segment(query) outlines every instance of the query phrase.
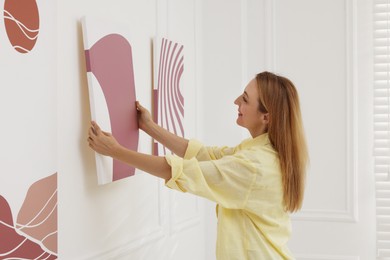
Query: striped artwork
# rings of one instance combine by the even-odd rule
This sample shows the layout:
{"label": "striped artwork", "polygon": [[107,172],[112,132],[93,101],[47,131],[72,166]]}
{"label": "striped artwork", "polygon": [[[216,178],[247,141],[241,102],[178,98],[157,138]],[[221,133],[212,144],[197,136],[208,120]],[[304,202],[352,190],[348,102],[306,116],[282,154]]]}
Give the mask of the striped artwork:
{"label": "striped artwork", "polygon": [[[184,100],[181,85],[181,80],[184,69],[184,62],[183,45],[174,42],[164,38],[158,38],[155,43],[155,50],[154,54],[155,60],[155,72],[153,96],[154,105],[153,112],[153,116],[156,123],[171,132],[179,136],[184,137]],[[163,146],[155,141],[153,142],[153,151],[155,155],[165,155],[170,152]]]}

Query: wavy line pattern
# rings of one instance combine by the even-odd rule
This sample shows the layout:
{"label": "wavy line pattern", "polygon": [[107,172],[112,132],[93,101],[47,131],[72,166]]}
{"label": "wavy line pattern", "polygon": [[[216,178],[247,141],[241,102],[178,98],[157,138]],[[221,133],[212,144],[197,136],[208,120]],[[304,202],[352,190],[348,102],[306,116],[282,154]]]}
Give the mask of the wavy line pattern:
{"label": "wavy line pattern", "polygon": [[24,240],[20,242],[20,243],[10,250],[9,251],[0,253],[0,257],[9,255],[13,253],[19,249],[27,240],[27,238],[24,238]]}
{"label": "wavy line pattern", "polygon": [[53,254],[57,254],[57,236],[46,237],[50,234],[57,231],[57,174],[54,174],[34,183],[27,192],[26,198],[19,212],[16,223],[16,231],[20,234],[27,237],[32,241],[38,244],[46,251]]}
{"label": "wavy line pattern", "polygon": [[[167,39],[162,38],[159,44],[160,53],[154,55],[159,55],[158,68],[158,73],[154,90],[154,120],[162,127],[179,136],[184,137],[184,98],[182,94],[180,81],[184,70],[184,57],[183,50],[184,46]],[[169,151],[163,146],[155,141],[154,146],[154,154],[159,155],[166,155]]]}
{"label": "wavy line pattern", "polygon": [[14,49],[21,53],[28,53],[31,51],[21,46],[17,45],[13,45]]}
{"label": "wavy line pattern", "polygon": [[6,29],[7,35],[11,43],[15,50],[21,53],[29,53],[33,48],[38,38],[39,32],[39,14],[38,7],[35,0],[27,0],[21,1],[5,0],[4,9],[4,21]]}
{"label": "wavy line pattern", "polygon": [[[33,228],[37,227],[41,225],[46,221],[48,220],[48,219],[54,212],[57,208],[56,198],[57,192],[57,188],[46,202],[44,206],[39,210],[39,212],[32,216],[32,219],[27,223],[23,225],[18,223],[16,223],[17,229],[20,230],[27,228]],[[45,214],[45,210],[47,209],[51,201],[52,205],[54,202],[54,206],[50,205],[52,209],[50,210],[49,214]],[[39,216],[41,216],[41,214],[44,219],[39,222],[35,224],[31,224],[37,219],[39,220]]]}
{"label": "wavy line pattern", "polygon": [[23,204],[18,214],[16,223],[14,224],[13,216],[7,201],[0,195],[0,259],[5,260],[14,260],[35,259],[39,260],[50,259],[57,259],[57,174],[55,173],[32,184],[29,189]]}
{"label": "wavy line pattern", "polygon": [[[14,17],[11,13],[6,10],[4,10],[4,19],[7,19],[12,21],[16,23],[16,24],[24,35],[29,39],[32,40],[36,40],[38,36],[39,32],[39,28],[37,29],[31,29],[29,28],[20,21]],[[28,35],[31,34],[32,36]]]}

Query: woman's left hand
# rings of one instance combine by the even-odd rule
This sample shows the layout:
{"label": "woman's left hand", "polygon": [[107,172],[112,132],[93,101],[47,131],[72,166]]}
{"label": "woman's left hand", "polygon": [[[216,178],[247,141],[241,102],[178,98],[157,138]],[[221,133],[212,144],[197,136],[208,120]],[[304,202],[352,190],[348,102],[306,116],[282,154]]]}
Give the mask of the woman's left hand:
{"label": "woman's left hand", "polygon": [[100,129],[96,122],[92,121],[91,126],[89,130],[89,135],[88,142],[90,147],[95,151],[103,155],[110,156],[114,156],[115,152],[120,148],[120,144],[117,141],[112,135],[111,133],[105,132]]}

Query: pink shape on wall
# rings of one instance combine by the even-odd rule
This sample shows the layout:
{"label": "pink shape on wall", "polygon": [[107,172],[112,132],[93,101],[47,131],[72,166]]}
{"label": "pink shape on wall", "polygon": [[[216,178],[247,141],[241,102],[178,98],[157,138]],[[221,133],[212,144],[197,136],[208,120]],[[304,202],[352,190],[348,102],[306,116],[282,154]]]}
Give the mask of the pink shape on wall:
{"label": "pink shape on wall", "polygon": [[[85,52],[87,67],[87,71],[93,74],[103,92],[109,115],[109,119],[113,136],[117,139],[120,144],[132,150],[137,150],[138,146],[139,132],[137,118],[137,113],[135,105],[136,98],[132,54],[132,47],[125,37],[119,34],[109,34],[101,38],[88,49]],[[112,182],[135,174],[135,168],[117,160],[113,160]],[[95,103],[95,106],[100,105]]]}
{"label": "pink shape on wall", "polygon": [[57,259],[57,173],[36,182],[32,185],[27,193],[26,198],[18,215],[17,225],[14,224],[12,213],[8,203],[4,197],[0,196],[0,259]]}
{"label": "pink shape on wall", "polygon": [[27,193],[26,198],[19,212],[17,219],[16,227],[20,232],[37,241],[41,241],[43,246],[52,252],[57,252],[57,174],[49,176],[34,183],[29,189]]}
{"label": "pink shape on wall", "polygon": [[[163,38],[156,41],[156,49],[155,51],[156,59],[155,63],[157,74],[155,74],[155,82],[153,94],[154,104],[153,116],[155,121],[161,126],[171,132],[179,136],[184,137],[184,99],[181,90],[181,78],[184,71],[184,60],[183,47],[184,46],[167,39]],[[163,146],[155,141],[154,142],[154,155],[163,155],[167,154],[167,149]]]}
{"label": "pink shape on wall", "polygon": [[35,0],[27,0],[21,1],[9,0],[5,0],[4,7],[4,22],[8,38],[15,50],[21,53],[27,53],[31,51],[35,45],[38,37],[39,31],[39,13],[37,4]]}

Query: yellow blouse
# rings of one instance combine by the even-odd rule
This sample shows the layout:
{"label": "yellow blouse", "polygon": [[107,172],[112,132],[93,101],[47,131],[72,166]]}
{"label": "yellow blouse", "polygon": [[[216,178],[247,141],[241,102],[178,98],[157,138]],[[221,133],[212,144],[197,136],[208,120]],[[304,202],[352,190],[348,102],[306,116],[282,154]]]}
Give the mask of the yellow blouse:
{"label": "yellow blouse", "polygon": [[266,133],[255,138],[247,139],[234,148],[224,147],[206,147],[197,141],[190,140],[184,159],[170,155],[166,156],[167,161],[172,167],[172,178],[165,184],[170,188],[204,197],[217,203],[218,227],[216,252],[218,260],[263,260],[294,259],[286,246],[291,232],[290,215],[284,210],[282,185],[280,165],[277,154],[273,148]]}

